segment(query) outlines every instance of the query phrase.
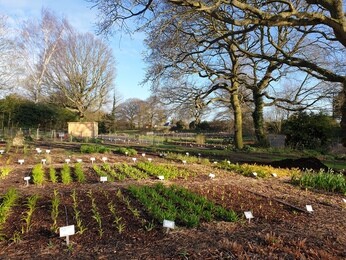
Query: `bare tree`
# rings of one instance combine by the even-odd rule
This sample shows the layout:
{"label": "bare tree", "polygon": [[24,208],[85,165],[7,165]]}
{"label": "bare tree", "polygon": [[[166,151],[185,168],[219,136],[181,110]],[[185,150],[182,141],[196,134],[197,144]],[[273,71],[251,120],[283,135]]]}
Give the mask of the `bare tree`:
{"label": "bare tree", "polygon": [[120,105],[120,113],[122,117],[123,120],[127,122],[128,126],[130,129],[134,129],[139,123],[139,116],[141,104],[143,101],[139,99],[133,98],[129,99],[128,99]]}
{"label": "bare tree", "polygon": [[[105,32],[110,31],[115,23],[124,27],[128,18],[136,17],[150,23],[162,18],[168,13],[177,14],[177,10],[181,12],[189,13],[190,17],[197,13],[211,20],[211,24],[226,24],[228,29],[223,32],[218,38],[214,38],[210,41],[218,41],[246,33],[249,37],[258,26],[271,27],[288,26],[310,39],[311,46],[319,46],[321,50],[326,49],[329,53],[328,59],[338,60],[337,67],[330,68],[330,63],[320,62],[306,53],[300,53],[300,55],[288,55],[285,49],[274,44],[268,35],[268,40],[282,55],[278,57],[265,53],[261,49],[257,52],[249,51],[239,44],[235,47],[248,56],[265,59],[269,61],[284,63],[289,66],[297,67],[319,79],[342,84],[344,95],[346,91],[345,58],[346,36],[346,19],[343,0],[307,0],[297,1],[293,0],[255,1],[241,1],[237,0],[225,1],[181,0],[174,0],[160,1],[156,0],[136,1],[91,0],[101,13],[99,26],[101,31]],[[341,123],[344,135],[344,142],[346,146],[346,100],[341,107],[342,118]],[[173,20],[179,25],[179,21]],[[179,15],[180,19],[184,17]]]}
{"label": "bare tree", "polygon": [[10,88],[14,86],[18,72],[18,67],[16,61],[16,50],[15,41],[9,36],[11,35],[10,30],[7,24],[7,17],[4,15],[0,15],[0,90],[3,93]]}
{"label": "bare tree", "polygon": [[85,116],[86,112],[97,112],[102,106],[108,102],[108,94],[113,84],[115,73],[115,69],[114,65],[115,61],[110,48],[103,42],[90,33],[81,34],[79,33],[71,33],[68,37],[62,40],[61,44],[52,57],[45,74],[45,84],[50,87],[51,94],[57,93],[60,97],[60,102],[67,108],[78,113],[81,119]]}
{"label": "bare tree", "polygon": [[22,28],[20,35],[18,38],[19,52],[22,59],[22,66],[25,67],[23,81],[24,88],[28,91],[29,96],[35,103],[47,99],[47,90],[44,85],[44,77],[50,62],[58,48],[62,43],[63,39],[71,32],[71,27],[66,19],[60,18],[47,9],[42,9],[40,20],[29,20],[24,22]]}

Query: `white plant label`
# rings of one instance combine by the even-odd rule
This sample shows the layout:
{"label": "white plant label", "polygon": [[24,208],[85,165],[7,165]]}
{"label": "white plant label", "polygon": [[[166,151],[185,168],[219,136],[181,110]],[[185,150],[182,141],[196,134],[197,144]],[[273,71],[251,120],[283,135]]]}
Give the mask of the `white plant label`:
{"label": "white plant label", "polygon": [[175,222],[173,221],[167,220],[163,220],[163,226],[164,228],[173,229],[175,228]]}
{"label": "white plant label", "polygon": [[29,180],[32,178],[29,176],[25,176],[24,179],[25,182],[26,180],[26,186],[29,186]]}
{"label": "white plant label", "polygon": [[107,176],[101,176],[100,179],[101,182],[106,182],[107,180]]}
{"label": "white plant label", "polygon": [[102,157],[102,161],[105,162],[109,159],[106,157]]}
{"label": "white plant label", "polygon": [[230,164],[232,163],[228,160],[227,163]]}
{"label": "white plant label", "polygon": [[92,163],[96,160],[94,159],[96,158],[92,157],[90,159]]}
{"label": "white plant label", "polygon": [[69,245],[69,237],[70,235],[74,235],[75,233],[75,227],[74,225],[70,225],[68,226],[60,227],[59,230],[60,237],[66,237],[66,244]]}
{"label": "white plant label", "polygon": [[133,162],[136,162],[137,159],[136,158],[132,158]]}
{"label": "white plant label", "polygon": [[50,154],[51,150],[46,150],[46,153],[49,154]]}
{"label": "white plant label", "polygon": [[128,152],[125,152],[125,155],[128,155]]}
{"label": "white plant label", "polygon": [[151,162],[152,160],[152,158],[148,158],[148,161]]}
{"label": "white plant label", "polygon": [[257,177],[258,173],[257,175],[257,172],[253,172],[252,175],[255,177]]}
{"label": "white plant label", "polygon": [[0,150],[0,153],[1,155],[4,154],[4,150]]}
{"label": "white plant label", "polygon": [[306,205],[306,208],[308,212],[312,213],[313,212],[312,205]]}
{"label": "white plant label", "polygon": [[66,164],[67,163],[70,163],[70,159],[65,159]]}
{"label": "white plant label", "polygon": [[252,212],[250,211],[245,211],[244,213],[247,220],[248,218],[249,222],[250,224],[250,220],[254,218]]}
{"label": "white plant label", "polygon": [[42,164],[46,164],[46,159],[41,159]]}
{"label": "white plant label", "polygon": [[186,155],[189,156],[189,153],[187,152],[186,151]]}
{"label": "white plant label", "polygon": [[164,176],[161,175],[157,177],[161,180],[164,180]]}
{"label": "white plant label", "polygon": [[277,174],[275,173],[270,174],[275,178],[277,177]]}
{"label": "white plant label", "polygon": [[215,178],[215,174],[211,173],[210,172],[209,176],[211,179]]}
{"label": "white plant label", "polygon": [[144,153],[142,153],[142,157],[145,157],[146,154]]}
{"label": "white plant label", "polygon": [[76,159],[77,163],[81,163],[82,161],[82,159]]}
{"label": "white plant label", "polygon": [[19,158],[18,163],[22,165],[24,163],[24,159],[20,159]]}
{"label": "white plant label", "polygon": [[214,164],[217,164],[217,161],[214,161]]}
{"label": "white plant label", "polygon": [[344,203],[346,203],[346,199],[344,198],[342,199]]}
{"label": "white plant label", "polygon": [[183,160],[182,163],[185,164],[186,164],[186,160]]}
{"label": "white plant label", "polygon": [[41,154],[42,150],[41,149],[37,149],[37,153],[40,154]]}

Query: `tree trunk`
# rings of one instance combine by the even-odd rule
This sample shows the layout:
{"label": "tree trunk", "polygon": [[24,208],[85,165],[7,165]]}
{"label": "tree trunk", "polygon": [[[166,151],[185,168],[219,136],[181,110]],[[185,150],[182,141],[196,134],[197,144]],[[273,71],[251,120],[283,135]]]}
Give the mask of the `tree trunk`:
{"label": "tree trunk", "polygon": [[[231,103],[234,113],[234,140],[235,148],[238,149],[242,149],[243,147],[242,128],[242,114],[241,107],[237,91],[233,91],[231,94]],[[236,88],[233,86],[234,89],[238,89],[236,86]]]}
{"label": "tree trunk", "polygon": [[342,143],[345,148],[346,146],[346,79],[343,84],[343,92],[344,96],[343,101],[341,108],[341,124],[340,122],[341,129],[341,133]]}
{"label": "tree trunk", "polygon": [[256,88],[253,91],[254,104],[255,106],[253,113],[252,113],[255,131],[255,134],[257,142],[260,146],[268,147],[268,142],[267,138],[265,134],[264,127],[263,109],[264,107],[263,97]]}

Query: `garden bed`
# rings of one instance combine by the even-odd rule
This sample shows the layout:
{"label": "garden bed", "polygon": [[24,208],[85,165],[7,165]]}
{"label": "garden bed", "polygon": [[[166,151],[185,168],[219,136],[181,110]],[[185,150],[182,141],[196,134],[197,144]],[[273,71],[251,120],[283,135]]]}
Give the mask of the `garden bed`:
{"label": "garden bed", "polygon": [[[18,197],[1,229],[0,259],[41,259],[51,258],[58,259],[75,258],[79,259],[98,258],[135,259],[241,259],[245,258],[258,259],[270,258],[346,259],[345,245],[346,241],[346,234],[342,231],[346,229],[346,205],[343,194],[303,189],[290,183],[290,177],[253,178],[218,168],[214,165],[188,164],[184,165],[180,162],[173,162],[151,154],[152,161],[149,168],[137,167],[138,162],[147,163],[147,158],[137,154],[135,163],[130,156],[114,154],[81,154],[60,148],[53,148],[50,154],[51,162],[45,166],[45,180],[41,185],[35,184],[30,180],[28,187],[22,177],[32,175],[33,169],[45,155],[35,153],[34,148],[25,155],[14,152],[0,156],[0,164],[10,166],[12,171],[0,181],[0,205],[4,200],[4,194],[12,187],[17,191]],[[233,221],[217,215],[216,211],[211,210],[196,225],[188,225],[183,221],[176,217],[176,228],[168,230],[162,226],[162,219],[153,215],[146,205],[132,192],[130,187],[157,187],[159,193],[178,209],[174,214],[181,215],[196,209],[191,201],[205,209],[210,209],[215,206],[235,213],[238,217]],[[115,172],[122,171],[123,177],[101,183],[99,175],[95,172],[94,165],[107,172],[107,167],[101,159],[107,155],[107,163]],[[172,178],[160,180],[154,170],[156,164],[158,169],[167,165],[166,169],[191,172],[185,175],[177,174]],[[76,234],[69,237],[70,244],[68,247],[64,238],[60,238],[56,227],[75,224]],[[60,173],[66,158],[70,159],[72,182],[68,184],[62,183]],[[82,165],[85,181],[80,183],[73,171],[78,157],[82,159]],[[49,167],[56,169],[59,182],[54,183],[50,180]],[[37,193],[38,198],[33,210],[29,211],[28,200]],[[58,197],[58,215],[54,217],[53,199]],[[180,188],[196,195],[185,195],[180,200],[176,195],[182,194]],[[244,215],[244,211],[251,211],[254,218],[249,221]],[[311,205],[314,211],[310,214],[306,209],[306,205]],[[25,156],[25,162],[22,166],[17,160]],[[211,172],[215,173],[215,178],[208,177]],[[90,161],[90,157],[96,157],[95,163]],[[134,174],[138,174],[141,178],[133,178]],[[173,188],[172,198],[169,194]],[[181,202],[173,202],[176,198]]]}

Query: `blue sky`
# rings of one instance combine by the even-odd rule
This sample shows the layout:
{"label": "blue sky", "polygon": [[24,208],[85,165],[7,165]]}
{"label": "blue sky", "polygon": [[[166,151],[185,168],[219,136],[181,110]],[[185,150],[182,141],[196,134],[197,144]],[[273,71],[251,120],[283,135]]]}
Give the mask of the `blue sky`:
{"label": "blue sky", "polygon": [[[16,24],[23,20],[30,18],[40,17],[42,7],[52,10],[56,15],[66,17],[73,26],[78,30],[82,32],[95,32],[95,23],[97,20],[97,14],[96,9],[91,9],[91,4],[83,0],[0,0],[0,12],[6,15],[10,18],[10,22]],[[130,36],[123,33],[120,35],[115,35],[109,39],[109,44],[112,49],[117,62],[116,66],[117,74],[115,85],[118,92],[122,95],[123,99],[134,98],[146,99],[150,94],[147,87],[143,87],[139,84],[143,79],[145,73],[144,69],[145,65],[142,59],[142,55],[144,48],[142,43],[143,35],[139,34]]]}

